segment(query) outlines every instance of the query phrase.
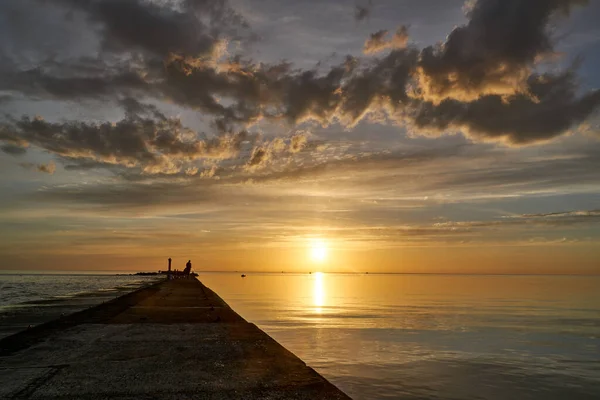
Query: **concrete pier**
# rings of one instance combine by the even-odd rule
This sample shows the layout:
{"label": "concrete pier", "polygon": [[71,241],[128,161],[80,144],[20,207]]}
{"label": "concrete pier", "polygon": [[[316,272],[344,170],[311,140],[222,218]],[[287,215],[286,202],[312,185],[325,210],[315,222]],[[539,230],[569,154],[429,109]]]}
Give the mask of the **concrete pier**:
{"label": "concrete pier", "polygon": [[0,399],[280,399],[350,399],[347,396],[253,324],[247,322],[231,309],[219,296],[195,279],[162,282],[126,295],[106,303],[27,330],[0,340]]}

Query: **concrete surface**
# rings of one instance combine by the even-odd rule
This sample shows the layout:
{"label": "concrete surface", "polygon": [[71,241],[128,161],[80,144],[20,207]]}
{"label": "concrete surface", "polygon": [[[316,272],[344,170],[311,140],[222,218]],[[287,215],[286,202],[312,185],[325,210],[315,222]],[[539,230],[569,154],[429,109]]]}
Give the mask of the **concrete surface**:
{"label": "concrete surface", "polygon": [[239,316],[216,294],[196,280],[162,282],[121,297],[105,304],[38,326],[0,340],[0,399],[278,399],[350,399],[346,395],[259,329]]}

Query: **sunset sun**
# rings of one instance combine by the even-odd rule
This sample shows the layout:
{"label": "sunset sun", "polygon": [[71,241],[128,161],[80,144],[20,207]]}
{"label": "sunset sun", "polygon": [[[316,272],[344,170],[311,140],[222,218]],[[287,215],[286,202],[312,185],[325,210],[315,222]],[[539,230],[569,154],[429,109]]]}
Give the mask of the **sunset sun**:
{"label": "sunset sun", "polygon": [[324,262],[327,258],[327,246],[325,242],[321,240],[314,240],[310,245],[310,256],[312,261],[317,262]]}

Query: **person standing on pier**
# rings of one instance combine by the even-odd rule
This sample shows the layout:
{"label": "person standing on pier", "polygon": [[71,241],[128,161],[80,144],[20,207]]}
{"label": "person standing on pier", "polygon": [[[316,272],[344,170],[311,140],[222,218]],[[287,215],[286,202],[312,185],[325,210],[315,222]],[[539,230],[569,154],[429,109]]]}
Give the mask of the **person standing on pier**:
{"label": "person standing on pier", "polygon": [[184,270],[184,276],[189,277],[191,272],[192,265],[190,260],[189,259]]}

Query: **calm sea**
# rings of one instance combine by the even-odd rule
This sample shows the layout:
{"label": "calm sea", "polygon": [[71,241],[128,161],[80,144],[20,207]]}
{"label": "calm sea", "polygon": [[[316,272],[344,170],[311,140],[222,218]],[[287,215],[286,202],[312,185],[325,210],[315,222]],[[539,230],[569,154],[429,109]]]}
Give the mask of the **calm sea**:
{"label": "calm sea", "polygon": [[399,275],[340,275],[336,274],[276,275],[248,273],[246,279],[237,275],[201,274],[200,279],[219,294],[242,316],[257,325],[355,399],[600,399],[600,277]]}
{"label": "calm sea", "polygon": [[[213,289],[246,319],[256,324],[355,399],[600,399],[600,277],[532,276],[489,276],[338,274],[249,274],[243,279],[239,274],[207,273],[199,275],[202,282]],[[0,335],[9,328],[79,307],[85,307],[148,283],[152,278],[120,276],[0,276]]]}
{"label": "calm sea", "polygon": [[78,311],[114,298],[156,281],[157,277],[131,276],[117,276],[113,274],[78,274],[66,273],[44,274],[28,274],[0,271],[0,338],[17,332],[26,328],[30,325],[36,325],[59,317],[63,314],[67,314]]}

